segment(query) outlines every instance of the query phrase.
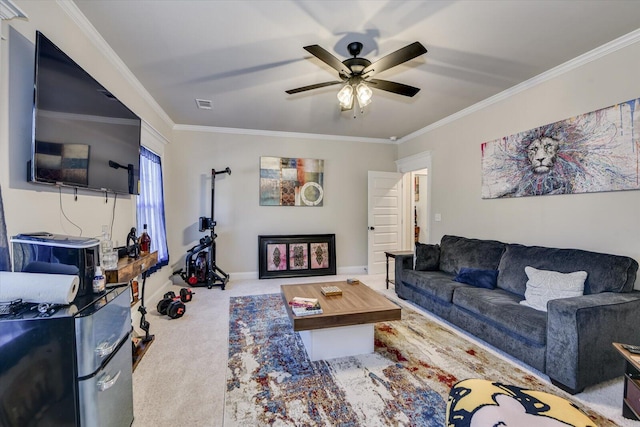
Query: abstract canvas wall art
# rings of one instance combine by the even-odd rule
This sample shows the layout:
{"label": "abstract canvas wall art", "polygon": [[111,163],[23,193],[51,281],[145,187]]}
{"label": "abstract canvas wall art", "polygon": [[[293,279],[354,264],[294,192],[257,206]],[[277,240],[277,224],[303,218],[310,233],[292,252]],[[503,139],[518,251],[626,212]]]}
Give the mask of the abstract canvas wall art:
{"label": "abstract canvas wall art", "polygon": [[286,158],[274,157],[260,157],[260,206],[322,206],[324,198],[323,180],[324,176],[324,160],[319,159]]}
{"label": "abstract canvas wall art", "polygon": [[481,144],[482,166],[482,198],[486,199],[628,190],[640,190],[640,110],[640,99],[635,99],[595,111]]}

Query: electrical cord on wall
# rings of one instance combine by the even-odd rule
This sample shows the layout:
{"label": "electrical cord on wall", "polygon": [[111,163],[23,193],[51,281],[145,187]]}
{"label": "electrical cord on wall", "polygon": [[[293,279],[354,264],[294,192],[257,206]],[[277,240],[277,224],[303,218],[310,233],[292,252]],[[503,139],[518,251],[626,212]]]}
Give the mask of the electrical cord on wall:
{"label": "electrical cord on wall", "polygon": [[[114,192],[114,200],[113,204],[112,211],[109,228],[109,234],[111,237],[112,240],[113,238],[113,228],[115,217],[115,212],[117,197],[117,193]],[[94,236],[94,238],[99,239],[103,238],[103,234],[99,235]],[[108,203],[107,192],[105,192],[105,203]],[[103,233],[104,233],[105,230],[103,225]]]}
{"label": "electrical cord on wall", "polygon": [[[58,186],[59,192],[59,200],[60,210],[65,219],[71,224],[77,228],[80,232],[79,236],[81,237],[83,232],[82,228],[69,219],[64,211],[62,201],[62,195],[61,186]],[[61,221],[61,224],[64,230],[64,226]]]}
{"label": "electrical cord on wall", "polygon": [[114,199],[112,211],[112,215],[110,227],[110,234],[112,240],[113,238],[113,226],[115,218],[115,213],[117,198],[117,193],[114,192]]}

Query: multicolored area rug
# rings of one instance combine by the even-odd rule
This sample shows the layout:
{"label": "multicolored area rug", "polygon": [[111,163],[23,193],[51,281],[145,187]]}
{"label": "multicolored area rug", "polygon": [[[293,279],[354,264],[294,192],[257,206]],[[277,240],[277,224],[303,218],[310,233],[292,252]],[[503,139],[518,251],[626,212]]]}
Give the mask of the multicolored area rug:
{"label": "multicolored area rug", "polygon": [[[308,426],[324,425],[339,426],[444,426],[447,398],[452,385],[463,379],[482,378],[555,394],[570,399],[566,394],[470,342],[451,330],[406,307],[402,307],[402,321],[377,323],[375,330],[375,353],[366,355],[311,362],[308,358],[300,337],[293,331],[280,294],[230,298],[229,356],[224,421],[224,426],[249,425]],[[582,407],[598,426],[616,426],[614,422]]]}

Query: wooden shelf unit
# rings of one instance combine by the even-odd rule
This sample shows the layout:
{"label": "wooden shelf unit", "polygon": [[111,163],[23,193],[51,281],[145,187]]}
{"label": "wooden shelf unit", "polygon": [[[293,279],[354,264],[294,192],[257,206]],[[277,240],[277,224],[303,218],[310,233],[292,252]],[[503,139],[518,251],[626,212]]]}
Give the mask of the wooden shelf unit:
{"label": "wooden shelf unit", "polygon": [[614,348],[624,357],[626,363],[624,377],[624,390],[622,406],[622,414],[624,418],[635,420],[640,420],[640,354],[634,354],[623,348],[621,343],[613,343]]}
{"label": "wooden shelf unit", "polygon": [[157,264],[158,258],[158,254],[156,250],[153,253],[141,254],[139,258],[135,259],[131,259],[127,257],[120,258],[118,262],[117,269],[113,270],[105,270],[105,275],[106,283],[128,283],[141,274]]}
{"label": "wooden shelf unit", "polygon": [[[157,264],[158,258],[158,254],[156,250],[155,252],[141,254],[138,259],[133,259],[126,257],[120,258],[118,262],[117,269],[104,271],[106,283],[110,284],[123,283],[129,283],[134,279],[149,269]],[[135,336],[135,333],[132,333],[132,362],[134,371],[140,361],[154,340],[154,336],[150,334],[149,340],[145,341],[142,337]],[[133,301],[131,302],[131,306],[135,305],[138,301],[138,297],[133,297]],[[142,287],[139,291],[142,292]]]}

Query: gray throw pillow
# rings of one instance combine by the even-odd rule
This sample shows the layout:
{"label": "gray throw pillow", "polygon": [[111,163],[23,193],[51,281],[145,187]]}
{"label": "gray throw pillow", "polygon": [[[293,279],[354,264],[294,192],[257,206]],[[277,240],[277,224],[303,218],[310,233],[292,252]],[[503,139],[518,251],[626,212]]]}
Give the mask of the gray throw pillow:
{"label": "gray throw pillow", "polygon": [[415,265],[415,271],[436,271],[439,269],[440,251],[440,247],[438,244],[432,245],[430,244],[416,243],[415,254],[416,258]]}
{"label": "gray throw pillow", "polygon": [[525,299],[519,303],[541,311],[547,311],[547,303],[551,300],[579,296],[583,295],[585,281],[588,275],[586,271],[580,271],[569,273],[563,273],[545,270],[540,270],[527,265],[525,272],[529,279],[526,284]]}

